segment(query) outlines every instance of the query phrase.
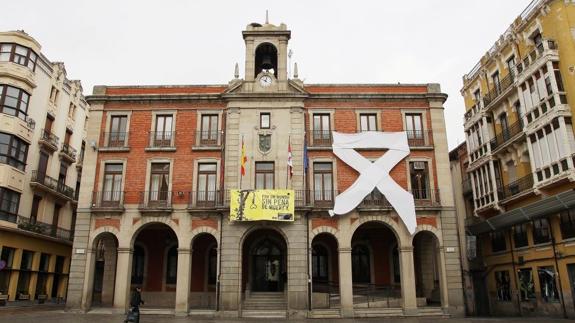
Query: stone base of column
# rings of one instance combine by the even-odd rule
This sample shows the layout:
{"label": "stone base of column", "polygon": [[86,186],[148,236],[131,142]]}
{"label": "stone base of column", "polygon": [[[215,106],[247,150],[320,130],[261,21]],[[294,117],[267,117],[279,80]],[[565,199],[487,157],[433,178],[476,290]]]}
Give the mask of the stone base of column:
{"label": "stone base of column", "polygon": [[415,316],[419,314],[418,308],[416,307],[410,307],[408,308],[404,308],[403,311],[404,315],[409,316]]}
{"label": "stone base of column", "polygon": [[354,309],[352,308],[341,308],[340,313],[340,314],[342,318],[353,318],[354,316]]}
{"label": "stone base of column", "polygon": [[186,310],[176,309],[175,312],[175,316],[180,317],[185,317],[189,315],[189,314]]}

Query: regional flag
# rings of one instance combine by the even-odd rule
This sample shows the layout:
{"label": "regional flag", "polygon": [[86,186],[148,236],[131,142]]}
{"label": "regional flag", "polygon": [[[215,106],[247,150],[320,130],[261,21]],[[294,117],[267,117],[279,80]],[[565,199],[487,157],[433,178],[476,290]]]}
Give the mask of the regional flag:
{"label": "regional flag", "polygon": [[242,135],[241,155],[241,161],[240,159],[241,166],[241,176],[245,176],[246,171],[245,170],[245,165],[247,161],[247,157],[245,151],[244,139]]}

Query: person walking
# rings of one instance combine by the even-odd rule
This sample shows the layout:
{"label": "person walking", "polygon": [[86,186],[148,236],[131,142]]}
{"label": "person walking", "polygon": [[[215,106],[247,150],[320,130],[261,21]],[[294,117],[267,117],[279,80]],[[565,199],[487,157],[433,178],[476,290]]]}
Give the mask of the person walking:
{"label": "person walking", "polygon": [[124,320],[125,323],[130,322],[139,323],[139,319],[140,315],[139,309],[140,305],[143,305],[144,303],[141,296],[141,287],[136,287],[132,293],[130,300],[130,310],[125,321]]}

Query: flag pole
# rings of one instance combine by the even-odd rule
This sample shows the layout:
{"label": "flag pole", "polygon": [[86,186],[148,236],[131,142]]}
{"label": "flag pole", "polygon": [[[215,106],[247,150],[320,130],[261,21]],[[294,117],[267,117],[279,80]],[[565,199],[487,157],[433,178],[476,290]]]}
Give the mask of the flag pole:
{"label": "flag pole", "polygon": [[[290,164],[288,163],[286,169],[286,190],[288,187],[289,178],[290,170]],[[291,136],[292,135],[288,136],[288,162],[289,162],[289,154],[291,154],[290,149],[291,151]]]}
{"label": "flag pole", "polygon": [[242,133],[242,137],[240,151],[240,175],[239,188],[241,191],[242,187],[242,184],[243,174],[242,174],[244,154],[244,136]]}

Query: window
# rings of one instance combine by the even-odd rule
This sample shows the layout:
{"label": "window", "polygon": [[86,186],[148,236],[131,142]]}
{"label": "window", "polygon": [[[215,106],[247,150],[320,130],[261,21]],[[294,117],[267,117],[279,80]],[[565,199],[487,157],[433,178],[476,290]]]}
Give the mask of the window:
{"label": "window", "polygon": [[108,147],[123,147],[126,145],[127,127],[127,116],[123,115],[124,116],[112,116],[110,120],[110,130],[108,140]]}
{"label": "window", "polygon": [[49,270],[49,264],[50,256],[49,254],[41,253],[39,268],[39,271],[44,272],[48,272]]}
{"label": "window", "polygon": [[425,144],[424,139],[422,116],[421,114],[414,114],[410,113],[405,115],[406,133],[407,133],[408,141],[411,145],[416,145],[420,146]]}
{"label": "window", "polygon": [[50,97],[50,101],[52,104],[56,104],[58,99],[59,94],[59,90],[55,87],[53,85],[51,90]]}
{"label": "window", "polygon": [[122,188],[122,184],[123,164],[117,163],[107,163],[104,167],[104,179],[102,197],[102,204],[112,206],[117,205],[121,202]]}
{"label": "window", "polygon": [[412,194],[416,200],[426,199],[430,199],[429,184],[429,180],[428,163],[424,161],[415,161],[409,162],[410,172],[410,178]]}
{"label": "window", "polygon": [[357,244],[352,249],[352,279],[353,283],[371,283],[370,264],[370,253],[368,247],[363,244]]}
{"label": "window", "polygon": [[261,113],[260,116],[260,128],[263,129],[269,129],[270,127],[271,121],[271,117],[270,113]]}
{"label": "window", "polygon": [[0,261],[1,260],[5,262],[5,268],[2,270],[0,270],[0,291],[4,294],[8,294],[9,287],[10,283],[10,278],[12,271],[14,257],[15,253],[15,249],[3,245],[2,250],[0,257]]}
{"label": "window", "polygon": [[34,252],[26,250],[23,250],[22,257],[20,266],[20,270],[17,287],[17,293],[22,294],[29,295],[30,280],[31,276],[32,264]]}
{"label": "window", "polygon": [[316,145],[331,145],[331,136],[330,115],[328,114],[313,114],[313,143]]}
{"label": "window", "polygon": [[35,52],[29,48],[20,45],[4,43],[0,45],[0,61],[8,61],[13,62],[20,65],[26,66],[33,71],[35,70],[37,60],[37,56]]}
{"label": "window", "polygon": [[15,87],[0,84],[0,112],[8,115],[15,116],[23,120],[25,120],[27,116],[27,112],[30,96],[27,92]]}
{"label": "window", "polygon": [[497,293],[497,300],[502,301],[511,301],[511,291],[510,278],[509,271],[495,271],[495,277]]}
{"label": "window", "polygon": [[558,302],[560,301],[556,283],[556,276],[555,271],[553,267],[538,267],[538,273],[539,283],[541,291],[541,296],[544,302]]}
{"label": "window", "polygon": [[513,227],[514,239],[514,244],[515,248],[519,248],[524,247],[528,245],[527,230],[527,223],[522,223],[524,224],[520,224]]}
{"label": "window", "polygon": [[481,100],[481,94],[479,89],[475,91],[473,96],[474,96],[475,101],[478,102]]}
{"label": "window", "polygon": [[34,195],[33,200],[30,216],[30,220],[29,220],[32,224],[36,223],[41,200],[42,199],[40,196]]}
{"label": "window", "polygon": [[255,174],[256,178],[255,179],[256,182],[255,189],[274,189],[274,162],[256,162],[255,167]]}
{"label": "window", "polygon": [[28,149],[28,144],[22,140],[15,136],[3,133],[0,133],[0,163],[6,164],[16,168],[24,172],[26,164]]}
{"label": "window", "polygon": [[218,143],[218,115],[217,114],[213,115],[202,115],[201,124],[200,145],[212,145]]}
{"label": "window", "polygon": [[493,74],[492,75],[492,79],[494,86],[495,90],[496,88],[497,93],[499,93],[501,89],[501,85],[500,80],[499,73],[498,71]]}
{"label": "window", "polygon": [[174,246],[169,249],[167,256],[166,267],[166,284],[176,284],[177,280],[177,259],[178,255],[177,250],[177,246]]}
{"label": "window", "polygon": [[516,64],[515,60],[515,56],[513,55],[506,61],[508,69],[510,73],[515,73],[515,68]]}
{"label": "window", "polygon": [[68,117],[73,120],[75,119],[76,111],[77,108],[75,104],[71,103],[70,102],[68,113]]}
{"label": "window", "polygon": [[64,142],[64,144],[69,145],[70,143],[71,137],[73,133],[69,130],[67,129],[65,133]]}
{"label": "window", "polygon": [[134,251],[132,265],[131,280],[131,284],[138,285],[142,285],[144,280],[145,258],[145,252],[142,246],[137,245],[134,247]]}
{"label": "window", "polygon": [[20,193],[13,191],[3,187],[0,187],[0,220],[3,220],[12,222],[16,222],[17,215],[19,207],[20,197]]}
{"label": "window", "polygon": [[172,146],[172,138],[173,134],[172,130],[173,124],[173,115],[156,115],[155,131],[152,136],[153,138],[153,147],[168,147]]}
{"label": "window", "polygon": [[332,162],[317,162],[313,164],[314,180],[314,199],[316,203],[329,202],[333,201],[333,185]]}
{"label": "window", "polygon": [[508,122],[507,113],[503,112],[499,117],[499,120],[501,125],[501,129],[503,136],[505,140],[509,139],[509,127]]}
{"label": "window", "polygon": [[575,209],[568,209],[570,210],[563,211],[560,216],[560,220],[561,224],[560,227],[561,229],[562,239],[566,239],[575,238]]}
{"label": "window", "polygon": [[197,195],[197,204],[200,206],[213,205],[216,200],[216,187],[217,165],[216,163],[203,163],[198,165]]}
{"label": "window", "polygon": [[519,285],[521,301],[528,301],[536,298],[535,293],[535,288],[532,274],[532,270],[529,268],[525,268],[523,269],[519,269],[518,272]]}
{"label": "window", "polygon": [[535,244],[539,244],[546,243],[550,241],[551,235],[549,223],[547,219],[546,218],[542,218],[533,221],[533,236],[534,242]]}
{"label": "window", "polygon": [[506,246],[505,233],[502,231],[496,231],[498,232],[493,232],[490,234],[491,242],[492,252],[498,252],[506,250]]}
{"label": "window", "polygon": [[315,244],[312,249],[312,275],[314,283],[321,282],[329,282],[328,271],[328,254],[326,249],[323,245]]}
{"label": "window", "polygon": [[375,114],[360,114],[360,131],[364,132],[365,131],[377,131],[377,115]]}
{"label": "window", "polygon": [[169,179],[170,163],[151,163],[151,172],[150,189],[149,196],[150,202],[165,202],[168,200],[169,190]]}
{"label": "window", "polygon": [[61,162],[60,167],[58,180],[58,184],[61,185],[65,185],[66,182],[67,172],[69,166],[70,165],[64,162]]}

